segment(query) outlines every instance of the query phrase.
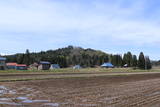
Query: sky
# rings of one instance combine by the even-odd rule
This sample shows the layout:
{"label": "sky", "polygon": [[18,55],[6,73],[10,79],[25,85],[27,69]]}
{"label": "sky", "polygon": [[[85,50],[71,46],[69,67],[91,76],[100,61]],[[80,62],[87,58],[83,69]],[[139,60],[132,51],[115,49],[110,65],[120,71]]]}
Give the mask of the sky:
{"label": "sky", "polygon": [[36,52],[65,47],[69,45],[78,46],[85,48],[91,48],[103,51],[107,53],[120,54],[130,51],[134,54],[138,55],[142,51],[153,60],[160,60],[160,19],[160,0],[0,0],[0,53],[3,55],[19,53],[25,52],[26,49],[28,49],[32,52]]}

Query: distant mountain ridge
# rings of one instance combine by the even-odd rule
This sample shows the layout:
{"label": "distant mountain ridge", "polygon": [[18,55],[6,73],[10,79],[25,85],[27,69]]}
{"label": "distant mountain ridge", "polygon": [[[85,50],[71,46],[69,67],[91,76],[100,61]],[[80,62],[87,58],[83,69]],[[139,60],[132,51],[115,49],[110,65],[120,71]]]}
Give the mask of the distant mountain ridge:
{"label": "distant mountain ridge", "polygon": [[79,64],[79,65],[87,67],[92,66],[99,65],[109,60],[109,54],[106,53],[98,50],[90,49],[91,48],[85,49],[80,47],[68,46],[69,47],[61,48],[54,50],[43,51],[35,53],[29,53],[29,51],[28,49],[24,55],[23,53],[12,55],[6,55],[5,57],[7,58],[7,62],[16,62],[22,64],[27,64],[27,65],[31,64],[35,62],[44,61],[48,61],[55,64],[60,64],[62,68],[63,67],[67,67],[73,65]]}

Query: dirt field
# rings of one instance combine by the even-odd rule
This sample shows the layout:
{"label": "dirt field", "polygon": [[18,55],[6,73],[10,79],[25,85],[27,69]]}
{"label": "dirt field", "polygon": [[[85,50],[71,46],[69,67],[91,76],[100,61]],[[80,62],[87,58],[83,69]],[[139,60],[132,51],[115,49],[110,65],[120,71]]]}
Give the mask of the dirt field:
{"label": "dirt field", "polygon": [[145,73],[147,74],[122,75],[108,76],[86,77],[80,78],[82,77],[74,78],[61,78],[45,80],[40,80],[9,82],[0,82],[0,107],[160,107],[160,73]]}

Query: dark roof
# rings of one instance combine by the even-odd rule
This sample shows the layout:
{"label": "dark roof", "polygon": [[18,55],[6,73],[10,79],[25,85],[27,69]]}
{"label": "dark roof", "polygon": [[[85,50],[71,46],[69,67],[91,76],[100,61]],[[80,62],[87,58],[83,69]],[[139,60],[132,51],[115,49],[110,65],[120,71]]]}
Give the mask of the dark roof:
{"label": "dark roof", "polygon": [[2,57],[0,57],[0,61],[6,61],[6,58]]}
{"label": "dark roof", "polygon": [[41,61],[40,64],[52,64],[49,62],[45,61]]}

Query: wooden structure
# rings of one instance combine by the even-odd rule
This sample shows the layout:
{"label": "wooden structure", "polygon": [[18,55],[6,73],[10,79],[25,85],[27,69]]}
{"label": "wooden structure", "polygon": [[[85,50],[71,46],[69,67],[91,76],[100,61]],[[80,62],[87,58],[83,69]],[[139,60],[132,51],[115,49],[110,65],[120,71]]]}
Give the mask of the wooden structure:
{"label": "wooden structure", "polygon": [[51,66],[51,63],[46,61],[42,61],[39,63],[38,70],[49,70]]}

